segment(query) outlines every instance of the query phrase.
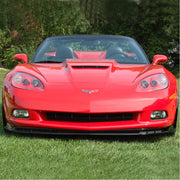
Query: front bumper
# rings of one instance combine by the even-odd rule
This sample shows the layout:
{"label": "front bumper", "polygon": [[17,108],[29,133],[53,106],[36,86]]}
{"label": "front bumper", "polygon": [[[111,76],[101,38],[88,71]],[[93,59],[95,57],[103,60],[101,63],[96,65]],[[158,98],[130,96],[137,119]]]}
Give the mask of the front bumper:
{"label": "front bumper", "polygon": [[[17,132],[41,134],[63,134],[90,135],[130,135],[128,134],[134,135],[168,133],[168,127],[172,126],[174,122],[176,109],[177,105],[177,96],[172,99],[168,98],[167,94],[168,90],[161,91],[162,98],[158,97],[160,93],[156,92],[146,94],[142,97],[137,98],[128,98],[106,100],[93,100],[89,101],[89,105],[87,107],[82,104],[77,100],[69,104],[70,100],[64,101],[56,100],[55,98],[50,100],[54,102],[48,101],[43,101],[45,96],[42,97],[42,102],[34,99],[34,95],[37,96],[37,94],[33,92],[33,96],[31,93],[31,98],[27,96],[23,96],[24,100],[20,94],[21,90],[19,90],[14,99],[6,95],[4,99],[4,106],[7,123],[10,124],[11,128],[7,127],[7,130]],[[54,119],[48,119],[46,113],[47,111],[58,112],[93,113],[113,113],[117,112],[122,113],[133,113],[133,117],[131,120],[119,121],[97,122],[69,122],[64,119],[59,119],[58,121],[54,121]],[[15,109],[24,109],[28,110],[29,114],[29,119],[20,119],[12,117],[12,111]],[[163,110],[167,111],[168,117],[165,119],[151,120],[150,117],[152,112],[157,110]],[[146,95],[149,95],[148,99]],[[84,109],[85,107],[90,109]],[[83,101],[86,102],[86,99]]]}

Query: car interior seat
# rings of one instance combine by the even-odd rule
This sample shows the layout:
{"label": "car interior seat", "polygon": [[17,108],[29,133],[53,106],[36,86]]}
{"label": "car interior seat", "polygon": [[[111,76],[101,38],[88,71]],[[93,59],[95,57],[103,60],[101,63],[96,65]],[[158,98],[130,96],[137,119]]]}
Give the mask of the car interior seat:
{"label": "car interior seat", "polygon": [[118,54],[122,54],[123,52],[122,48],[121,48],[117,46],[111,46],[105,51],[107,51],[106,55],[106,59],[107,59],[113,56]]}
{"label": "car interior seat", "polygon": [[63,45],[61,47],[60,45],[57,49],[56,54],[56,58],[57,58],[62,61],[66,61],[64,60],[69,59],[75,58],[73,49],[69,46]]}

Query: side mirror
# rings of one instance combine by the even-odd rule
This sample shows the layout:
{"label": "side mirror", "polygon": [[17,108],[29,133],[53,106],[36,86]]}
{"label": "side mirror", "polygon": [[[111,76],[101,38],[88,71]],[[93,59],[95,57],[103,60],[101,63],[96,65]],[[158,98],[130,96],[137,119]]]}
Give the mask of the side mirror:
{"label": "side mirror", "polygon": [[168,60],[167,56],[163,55],[155,55],[153,59],[153,61],[152,65],[156,65],[160,62],[166,62]]}
{"label": "side mirror", "polygon": [[16,54],[14,57],[15,60],[19,62],[24,62],[26,65],[28,62],[28,58],[26,54]]}

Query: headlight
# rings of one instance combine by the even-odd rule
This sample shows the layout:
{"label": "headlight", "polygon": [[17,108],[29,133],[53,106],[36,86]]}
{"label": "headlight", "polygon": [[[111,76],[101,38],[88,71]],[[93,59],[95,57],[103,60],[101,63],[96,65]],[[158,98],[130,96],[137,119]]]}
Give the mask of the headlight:
{"label": "headlight", "polygon": [[12,79],[12,85],[15,87],[23,89],[32,90],[43,90],[44,88],[43,84],[42,83],[39,79],[32,75],[24,73],[19,72],[15,74]]}
{"label": "headlight", "polygon": [[150,76],[149,76],[139,82],[136,89],[138,92],[151,91],[160,90],[164,89],[168,87],[168,81],[167,77],[163,74],[158,74]]}

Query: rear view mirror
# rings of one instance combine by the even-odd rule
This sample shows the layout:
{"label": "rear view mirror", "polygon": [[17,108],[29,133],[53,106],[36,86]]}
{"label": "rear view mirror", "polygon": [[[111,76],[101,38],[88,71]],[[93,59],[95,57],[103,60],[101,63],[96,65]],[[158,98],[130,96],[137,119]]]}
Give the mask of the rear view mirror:
{"label": "rear view mirror", "polygon": [[28,62],[28,58],[26,54],[16,54],[14,57],[15,60],[19,62],[24,62],[26,65]]}
{"label": "rear view mirror", "polygon": [[155,55],[153,59],[153,61],[152,65],[156,65],[160,62],[166,62],[168,60],[167,56],[163,55]]}

